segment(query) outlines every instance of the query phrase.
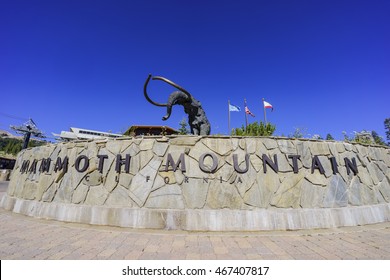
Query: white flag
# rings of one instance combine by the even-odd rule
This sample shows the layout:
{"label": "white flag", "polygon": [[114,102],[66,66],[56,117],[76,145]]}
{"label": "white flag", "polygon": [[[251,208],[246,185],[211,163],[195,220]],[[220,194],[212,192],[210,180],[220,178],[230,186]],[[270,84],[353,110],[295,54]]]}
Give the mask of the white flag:
{"label": "white flag", "polygon": [[269,103],[265,101],[263,101],[264,107],[265,108],[271,108],[273,112],[273,106]]}
{"label": "white flag", "polygon": [[235,111],[237,112],[241,111],[241,110],[239,106],[234,106],[236,105],[229,104],[229,111]]}

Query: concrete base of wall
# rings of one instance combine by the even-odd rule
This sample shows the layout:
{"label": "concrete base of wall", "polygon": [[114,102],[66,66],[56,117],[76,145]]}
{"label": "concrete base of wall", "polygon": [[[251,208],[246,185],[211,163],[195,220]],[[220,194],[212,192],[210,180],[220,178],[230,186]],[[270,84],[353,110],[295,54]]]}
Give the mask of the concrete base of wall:
{"label": "concrete base of wall", "polygon": [[274,230],[291,230],[325,228],[331,228],[347,226],[354,226],[386,222],[390,221],[390,203],[367,206],[335,208],[295,209],[282,209],[274,208],[251,210],[232,210],[226,209],[210,210],[186,209],[182,210],[172,209],[160,209],[118,208],[99,206],[78,205],[52,202],[48,203],[31,200],[25,200],[5,195],[1,201],[0,206],[13,212],[35,217],[60,221],[134,228],[139,228],[197,231],[251,231]]}

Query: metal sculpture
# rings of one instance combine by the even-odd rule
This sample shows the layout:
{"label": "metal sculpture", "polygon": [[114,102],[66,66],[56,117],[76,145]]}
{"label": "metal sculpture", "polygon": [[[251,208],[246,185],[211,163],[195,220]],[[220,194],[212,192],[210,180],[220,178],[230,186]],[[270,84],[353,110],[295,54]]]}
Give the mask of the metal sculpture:
{"label": "metal sculpture", "polygon": [[[156,106],[163,107],[167,107],[167,114],[161,119],[166,121],[170,117],[172,110],[172,106],[177,105],[182,105],[186,114],[188,114],[188,121],[190,128],[191,133],[195,135],[210,135],[210,124],[202,107],[200,102],[194,98],[191,94],[184,89],[178,85],[167,79],[163,77],[157,76],[153,76],[149,74],[149,75],[144,85],[144,94],[147,101]],[[155,80],[160,80],[165,82],[179,90],[172,93],[170,95],[167,102],[163,104],[155,102],[148,97],[147,88],[150,79]]]}

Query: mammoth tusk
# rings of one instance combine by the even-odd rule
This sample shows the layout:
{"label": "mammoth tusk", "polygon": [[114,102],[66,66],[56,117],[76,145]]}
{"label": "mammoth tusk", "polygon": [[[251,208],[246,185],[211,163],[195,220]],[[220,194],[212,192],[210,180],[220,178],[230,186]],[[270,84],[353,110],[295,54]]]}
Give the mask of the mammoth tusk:
{"label": "mammoth tusk", "polygon": [[150,75],[149,73],[147,80],[145,81],[144,88],[144,95],[147,100],[147,101],[156,106],[165,107],[169,106],[167,104],[163,104],[155,102],[152,100],[150,98],[147,93],[147,87],[149,82],[152,77],[151,73]]}
{"label": "mammoth tusk", "polygon": [[[191,94],[188,92],[186,90],[175,83],[163,77],[157,76],[155,76],[151,79],[156,80],[161,80],[176,88],[181,91],[187,95],[190,100],[191,98]],[[152,75],[149,75],[148,79],[150,79],[150,76]]]}

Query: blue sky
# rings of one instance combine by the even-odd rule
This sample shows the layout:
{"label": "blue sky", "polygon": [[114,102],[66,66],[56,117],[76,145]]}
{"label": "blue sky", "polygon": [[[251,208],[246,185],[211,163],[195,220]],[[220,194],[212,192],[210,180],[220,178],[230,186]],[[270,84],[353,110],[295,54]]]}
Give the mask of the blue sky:
{"label": "blue sky", "polygon": [[[276,135],[290,135],[299,127],[309,135],[318,134],[324,137],[330,132],[336,139],[342,139],[342,130],[351,135],[354,131],[374,130],[385,138],[383,121],[390,116],[390,1],[361,0],[345,1],[341,0],[259,1],[242,0],[238,1],[89,1],[77,0],[36,1],[0,0],[0,129],[8,129],[10,124],[23,124],[23,119],[31,117],[48,136],[73,126],[104,131],[120,132],[135,124],[179,126],[179,122],[186,116],[181,106],[175,106],[171,118],[165,122],[160,119],[166,114],[164,108],[156,107],[147,102],[143,95],[143,86],[148,74],[163,76],[180,85],[201,101],[215,134],[228,134],[228,101],[243,108],[244,97],[255,118],[247,117],[250,122],[263,120],[262,98],[274,105],[274,111],[267,110],[267,120],[276,125]],[[157,102],[165,102],[174,89],[158,81],[151,81],[150,96]],[[239,127],[245,123],[244,111],[231,114],[231,127]]]}

